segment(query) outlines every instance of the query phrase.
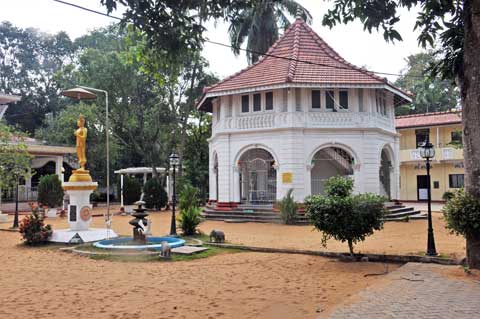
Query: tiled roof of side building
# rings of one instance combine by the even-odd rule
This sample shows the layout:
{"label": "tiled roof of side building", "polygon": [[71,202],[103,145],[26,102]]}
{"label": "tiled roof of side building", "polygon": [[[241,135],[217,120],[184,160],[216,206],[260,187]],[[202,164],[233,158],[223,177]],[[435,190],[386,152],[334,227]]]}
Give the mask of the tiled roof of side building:
{"label": "tiled roof of side building", "polygon": [[411,95],[394,86],[386,79],[364,69],[355,66],[347,62],[304,22],[301,18],[298,18],[273,45],[264,56],[260,58],[257,62],[211,86],[204,88],[204,94],[220,93],[235,90],[263,87],[289,83],[293,84],[344,85],[386,85],[407,96]]}
{"label": "tiled roof of side building", "polygon": [[433,126],[455,124],[461,124],[461,111],[447,111],[445,112],[435,112],[419,114],[415,114],[396,117],[395,122],[397,129],[408,128]]}

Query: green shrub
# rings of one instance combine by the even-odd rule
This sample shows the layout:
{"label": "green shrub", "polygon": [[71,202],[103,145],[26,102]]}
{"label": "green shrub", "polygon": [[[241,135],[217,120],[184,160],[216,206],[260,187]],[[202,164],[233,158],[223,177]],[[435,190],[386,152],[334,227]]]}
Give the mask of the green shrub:
{"label": "green shrub", "polygon": [[331,196],[336,196],[345,197],[351,194],[353,190],[354,183],[353,179],[347,177],[339,176],[333,176],[328,179],[325,183],[325,193]]}
{"label": "green shrub", "polygon": [[352,195],[353,185],[353,179],[342,177],[332,177],[326,181],[326,196],[312,196],[306,199],[306,212],[307,216],[315,227],[323,233],[322,243],[325,247],[328,239],[332,237],[337,240],[348,243],[350,254],[354,254],[353,245],[360,241],[364,241],[366,237],[372,234],[376,230],[382,229],[383,225],[383,218],[386,210],[384,206],[385,197],[374,194],[368,194]]}
{"label": "green shrub", "polygon": [[52,234],[52,229],[50,225],[44,225],[44,214],[39,212],[38,206],[32,206],[32,214],[27,216],[22,220],[20,225],[19,230],[24,240],[27,245],[39,245],[47,243]]}
{"label": "green shrub", "polygon": [[178,206],[181,211],[186,210],[187,210],[192,207],[198,207],[198,199],[197,197],[199,190],[191,185],[187,183],[185,183],[180,194],[179,199]]}
{"label": "green shrub", "polygon": [[203,221],[200,214],[201,210],[199,207],[192,206],[185,209],[180,212],[178,219],[181,228],[184,235],[190,236],[195,234],[197,230],[197,226]]}
{"label": "green shrub", "polygon": [[61,184],[60,180],[56,174],[52,174],[50,175],[46,175],[41,177],[38,187],[38,202],[50,208],[54,208],[62,206],[64,195],[64,191]]}
{"label": "green shrub", "polygon": [[137,179],[134,178],[129,176],[125,176],[124,181],[123,189],[124,203],[126,205],[131,205],[140,199],[142,192],[142,187],[140,183]]}
{"label": "green shrub", "polygon": [[143,185],[144,200],[146,203],[146,207],[151,209],[156,208],[154,209],[160,210],[167,205],[168,197],[166,192],[160,181],[156,178],[151,178]]}
{"label": "green shrub", "polygon": [[298,205],[294,200],[293,195],[292,197],[293,189],[289,189],[287,193],[284,198],[280,201],[279,200],[278,205],[280,210],[280,214],[282,221],[286,224],[295,224],[297,216]]}
{"label": "green shrub", "polygon": [[454,197],[454,193],[451,191],[446,191],[442,196],[442,198],[443,200],[448,201]]}
{"label": "green shrub", "polygon": [[466,193],[465,193],[463,189],[455,192],[450,200],[444,205],[443,212],[446,223],[446,227],[453,233],[467,237],[470,235],[480,234],[480,199]]}

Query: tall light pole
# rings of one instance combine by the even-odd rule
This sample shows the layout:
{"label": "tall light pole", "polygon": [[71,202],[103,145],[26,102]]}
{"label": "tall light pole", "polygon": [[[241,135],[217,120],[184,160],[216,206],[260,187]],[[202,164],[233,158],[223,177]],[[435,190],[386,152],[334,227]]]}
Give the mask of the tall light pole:
{"label": "tall light pole", "polygon": [[174,152],[169,156],[170,165],[173,169],[173,183],[172,204],[172,214],[171,225],[170,234],[171,236],[175,236],[177,235],[176,228],[175,211],[176,205],[176,169],[179,164],[179,156]]}
{"label": "tall light pole", "polygon": [[432,143],[429,140],[429,136],[427,135],[426,141],[420,146],[419,150],[421,157],[425,159],[426,161],[427,180],[428,184],[427,189],[427,195],[428,217],[428,230],[427,249],[426,256],[437,256],[434,237],[432,221],[431,202],[431,182],[430,169],[431,167],[430,160],[435,157],[435,150]]}
{"label": "tall light pole", "polygon": [[72,98],[80,100],[92,100],[97,98],[97,95],[90,91],[99,92],[105,94],[106,114],[105,126],[106,144],[106,172],[107,204],[107,221],[110,221],[110,176],[109,143],[109,114],[108,93],[107,91],[99,89],[83,86],[78,86],[78,87],[71,89],[63,91],[62,95]]}

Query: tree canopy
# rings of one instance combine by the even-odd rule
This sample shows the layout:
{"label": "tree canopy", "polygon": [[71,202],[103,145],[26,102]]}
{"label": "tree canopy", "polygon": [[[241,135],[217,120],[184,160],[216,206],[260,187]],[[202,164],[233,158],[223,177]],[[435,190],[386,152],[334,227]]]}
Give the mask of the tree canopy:
{"label": "tree canopy", "polygon": [[[397,115],[414,114],[430,112],[446,111],[456,107],[459,103],[459,95],[455,85],[451,81],[443,79],[437,74],[433,76],[430,72],[431,68],[438,63],[438,59],[434,57],[433,52],[425,52],[411,55],[406,58],[407,65],[401,76],[396,80],[395,85],[414,93],[413,103],[405,108],[396,108]],[[404,111],[404,114],[399,114],[399,112]]]}

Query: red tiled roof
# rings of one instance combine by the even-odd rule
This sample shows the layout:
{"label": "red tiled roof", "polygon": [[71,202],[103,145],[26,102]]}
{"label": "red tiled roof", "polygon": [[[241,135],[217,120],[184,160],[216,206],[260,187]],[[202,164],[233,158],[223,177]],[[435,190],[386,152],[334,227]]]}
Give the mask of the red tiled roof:
{"label": "red tiled roof", "polygon": [[461,111],[448,111],[446,112],[435,112],[429,113],[400,116],[396,117],[395,123],[397,129],[419,127],[423,127],[443,125],[453,124],[457,124],[461,123]]}
{"label": "red tiled roof", "polygon": [[275,42],[266,54],[255,63],[235,74],[211,86],[204,89],[204,94],[233,90],[275,85],[287,83],[310,84],[357,85],[386,84],[393,87],[386,79],[378,76],[373,73],[355,66],[347,62],[305,23],[300,17],[288,28],[280,39]]}

